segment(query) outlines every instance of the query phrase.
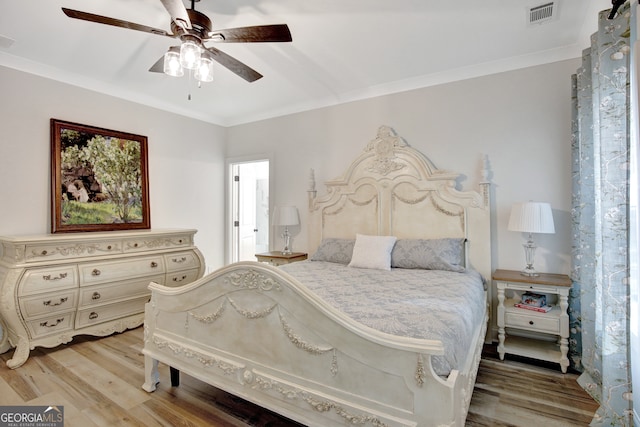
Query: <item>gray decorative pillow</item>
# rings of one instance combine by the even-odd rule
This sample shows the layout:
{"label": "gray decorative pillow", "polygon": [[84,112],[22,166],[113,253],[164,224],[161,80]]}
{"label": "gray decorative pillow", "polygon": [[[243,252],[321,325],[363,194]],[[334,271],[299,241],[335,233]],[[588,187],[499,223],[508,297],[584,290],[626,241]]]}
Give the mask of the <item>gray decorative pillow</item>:
{"label": "gray decorative pillow", "polygon": [[323,261],[344,264],[349,264],[352,257],[355,239],[327,238],[322,240],[317,250],[309,259],[312,261]]}
{"label": "gray decorative pillow", "polygon": [[391,267],[413,269],[420,269],[443,270],[459,272],[464,271],[464,254],[465,238],[444,238],[442,239],[401,239],[397,241],[391,254]]}

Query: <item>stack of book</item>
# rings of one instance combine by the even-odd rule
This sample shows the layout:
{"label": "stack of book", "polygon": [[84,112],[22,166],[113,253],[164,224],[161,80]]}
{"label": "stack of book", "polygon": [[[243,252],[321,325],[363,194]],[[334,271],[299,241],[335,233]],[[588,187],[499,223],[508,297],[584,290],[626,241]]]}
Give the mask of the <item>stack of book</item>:
{"label": "stack of book", "polygon": [[524,292],[521,297],[521,301],[513,305],[519,308],[526,309],[539,312],[547,312],[551,310],[552,306],[547,305],[546,295],[529,292]]}

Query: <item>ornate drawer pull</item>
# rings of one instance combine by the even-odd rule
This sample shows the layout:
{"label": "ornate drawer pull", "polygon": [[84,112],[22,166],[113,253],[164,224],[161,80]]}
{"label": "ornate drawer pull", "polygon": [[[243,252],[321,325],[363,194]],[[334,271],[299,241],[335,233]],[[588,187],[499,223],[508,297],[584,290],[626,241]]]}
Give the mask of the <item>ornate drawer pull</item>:
{"label": "ornate drawer pull", "polygon": [[45,250],[44,249],[41,253],[42,256],[46,256],[48,252]]}
{"label": "ornate drawer pull", "polygon": [[42,322],[40,324],[41,327],[47,327],[49,328],[54,327],[61,323],[64,319],[65,318],[58,318],[55,323],[51,324],[48,323],[48,321]]}
{"label": "ornate drawer pull", "polygon": [[151,269],[152,268],[154,268],[158,267],[158,263],[154,261],[153,260],[150,264]]}
{"label": "ornate drawer pull", "polygon": [[174,282],[180,282],[186,279],[188,277],[185,275],[184,274],[181,278],[175,277],[173,279]]}
{"label": "ornate drawer pull", "polygon": [[98,269],[94,269],[91,274],[94,276],[99,276],[101,273],[102,272]]}
{"label": "ornate drawer pull", "polygon": [[48,306],[57,306],[61,305],[67,301],[68,299],[68,297],[63,297],[65,298],[60,298],[59,302],[55,303],[52,304],[52,300],[44,301],[43,300],[43,305]]}
{"label": "ornate drawer pull", "polygon": [[187,258],[183,256],[184,257],[178,258],[173,258],[172,261],[176,263],[182,263],[187,261]]}
{"label": "ornate drawer pull", "polygon": [[97,291],[93,293],[91,297],[92,300],[97,300],[101,298],[101,294]]}
{"label": "ornate drawer pull", "polygon": [[67,277],[68,273],[60,273],[57,277],[53,277],[49,274],[50,275],[43,275],[43,280],[58,280],[63,279]]}
{"label": "ornate drawer pull", "polygon": [[89,316],[90,321],[91,320],[94,320],[98,318],[98,313],[94,312],[91,312]]}

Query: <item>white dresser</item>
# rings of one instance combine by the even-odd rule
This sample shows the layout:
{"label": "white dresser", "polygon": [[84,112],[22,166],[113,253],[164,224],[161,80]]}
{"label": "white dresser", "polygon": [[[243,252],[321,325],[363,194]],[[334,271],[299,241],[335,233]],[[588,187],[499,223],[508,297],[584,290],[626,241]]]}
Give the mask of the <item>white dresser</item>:
{"label": "white dresser", "polygon": [[180,286],[200,278],[204,272],[204,261],[201,253],[194,245],[195,230],[153,230],[97,233],[78,233],[43,235],[0,237],[0,354],[16,346],[13,358],[6,363],[9,368],[19,367],[27,360],[30,350],[37,346],[52,347],[71,341],[73,336],[81,334],[103,336],[141,325],[144,320],[144,308],[150,294],[147,288],[151,281],[169,286]]}

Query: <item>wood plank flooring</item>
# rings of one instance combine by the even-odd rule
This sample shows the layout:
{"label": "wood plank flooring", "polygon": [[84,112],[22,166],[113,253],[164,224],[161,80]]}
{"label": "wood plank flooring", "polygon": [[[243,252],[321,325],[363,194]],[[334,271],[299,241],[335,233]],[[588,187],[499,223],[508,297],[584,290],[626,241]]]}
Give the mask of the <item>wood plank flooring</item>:
{"label": "wood plank flooring", "polygon": [[[301,425],[182,374],[180,387],[172,388],[169,382],[169,369],[164,364],[160,367],[162,381],[155,392],[149,394],[140,388],[143,382],[142,327],[104,338],[77,337],[69,344],[51,349],[36,348],[23,366],[15,370],[8,369],[4,363],[12,356],[13,350],[0,356],[0,405],[63,405],[65,414],[65,427],[116,426],[149,426],[292,427]],[[519,360],[498,361],[492,347],[487,347],[481,363],[467,421],[467,427],[492,426],[587,426],[598,406],[576,383],[577,374],[563,374],[553,366],[535,366]]]}

